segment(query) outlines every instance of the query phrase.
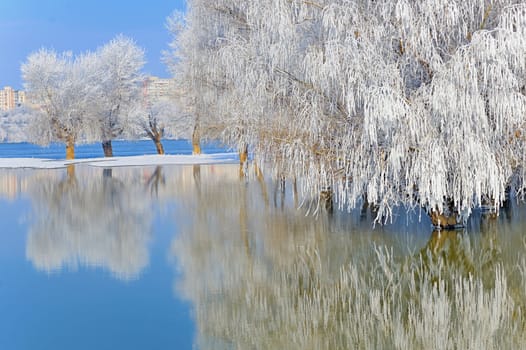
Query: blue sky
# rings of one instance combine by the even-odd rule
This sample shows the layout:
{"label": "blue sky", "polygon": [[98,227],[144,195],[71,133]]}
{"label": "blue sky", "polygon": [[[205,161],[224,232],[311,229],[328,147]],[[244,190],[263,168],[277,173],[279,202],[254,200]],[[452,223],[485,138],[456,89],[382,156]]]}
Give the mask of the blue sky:
{"label": "blue sky", "polygon": [[20,73],[20,65],[30,53],[43,47],[52,48],[60,52],[70,50],[77,53],[95,49],[121,33],[134,39],[138,45],[145,49],[147,62],[145,69],[146,73],[163,77],[170,76],[161,60],[161,51],[167,48],[170,36],[165,27],[165,20],[175,9],[184,10],[185,0],[155,0],[141,1],[119,0],[0,0],[0,88],[7,85],[19,89],[23,88]]}

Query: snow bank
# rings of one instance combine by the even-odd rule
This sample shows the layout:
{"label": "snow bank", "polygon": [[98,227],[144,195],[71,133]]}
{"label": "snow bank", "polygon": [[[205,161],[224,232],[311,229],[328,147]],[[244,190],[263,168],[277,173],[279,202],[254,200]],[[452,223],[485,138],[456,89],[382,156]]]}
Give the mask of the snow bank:
{"label": "snow bank", "polygon": [[217,153],[215,154],[187,155],[148,155],[104,158],[96,158],[69,160],[56,160],[32,158],[0,158],[0,168],[23,168],[46,169],[62,168],[72,164],[83,164],[96,167],[102,167],[107,168],[111,167],[134,166],[169,165],[220,164],[230,164],[240,162],[237,153]]}

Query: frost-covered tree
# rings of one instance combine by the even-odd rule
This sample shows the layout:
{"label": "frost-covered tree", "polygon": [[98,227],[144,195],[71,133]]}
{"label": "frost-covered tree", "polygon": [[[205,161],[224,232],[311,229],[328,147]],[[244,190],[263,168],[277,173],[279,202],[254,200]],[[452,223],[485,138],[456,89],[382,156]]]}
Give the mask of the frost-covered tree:
{"label": "frost-covered tree", "polygon": [[147,137],[154,142],[158,154],[164,154],[164,150],[161,140],[167,136],[173,138],[187,137],[190,133],[187,129],[191,122],[189,117],[182,114],[175,104],[170,101],[161,100],[150,103],[144,102],[131,113],[131,117],[130,126],[132,135],[137,137]]}
{"label": "frost-covered tree", "polygon": [[298,178],[304,196],[315,196],[330,188],[341,207],[352,208],[364,201],[378,208],[378,218],[390,216],[392,206],[424,207],[438,226],[459,224],[476,206],[489,205],[496,210],[505,199],[507,187],[522,188],[524,176],[524,155],[526,103],[526,4],[517,0],[421,1],[391,0],[278,0],[270,2],[249,2],[237,0],[189,1],[186,24],[174,45],[178,62],[173,70],[182,81],[195,115],[207,115],[207,125],[229,145],[240,148],[249,143],[257,161],[270,167],[275,175]]}
{"label": "frost-covered tree", "polygon": [[25,81],[25,86],[31,101],[37,111],[34,124],[39,127],[32,128],[38,132],[37,142],[46,143],[53,141],[61,141],[66,143],[66,159],[74,158],[74,143],[80,140],[85,141],[101,140],[105,156],[112,156],[111,140],[122,135],[127,127],[131,108],[139,98],[142,79],[141,70],[144,64],[144,52],[130,39],[123,36],[117,37],[93,53],[87,53],[75,56],[68,52],[58,54],[51,50],[43,49],[30,55],[22,67],[22,74]]}
{"label": "frost-covered tree", "polygon": [[[199,27],[204,19],[208,20],[207,24],[214,25],[216,17],[205,6],[208,1],[199,1],[197,5],[187,2],[192,8],[184,18],[181,12],[175,11],[167,20],[166,26],[173,38],[168,51],[164,53],[165,62],[175,78],[182,95],[178,99],[181,109],[193,117],[192,136],[193,154],[201,153],[200,143],[201,139],[215,138],[218,128],[213,125],[217,120],[210,118],[210,112],[214,111],[217,103],[217,97],[218,89],[213,85],[222,83],[214,80],[209,69],[214,67],[214,54],[216,47],[214,35],[207,30],[207,26]],[[186,25],[192,26],[193,31],[184,30]]]}
{"label": "frost-covered tree", "polygon": [[35,116],[32,122],[32,129],[39,133],[34,142],[42,144],[46,144],[52,141],[58,141],[66,143],[66,159],[74,159],[74,145],[80,139],[86,139],[87,134],[85,134],[88,112],[91,103],[90,99],[93,86],[87,83],[92,79],[91,75],[93,71],[89,69],[93,56],[89,54],[74,56],[68,51],[60,54],[52,50],[42,49],[29,55],[26,61],[21,68],[25,89],[32,103],[35,107]]}
{"label": "frost-covered tree", "polygon": [[99,128],[98,132],[105,156],[109,157],[113,156],[111,141],[116,138],[122,136],[127,126],[132,108],[140,96],[143,77],[141,70],[145,63],[144,52],[132,39],[119,35],[101,48],[96,53],[97,61],[96,66],[98,71],[94,83],[97,90],[92,102],[94,125]]}

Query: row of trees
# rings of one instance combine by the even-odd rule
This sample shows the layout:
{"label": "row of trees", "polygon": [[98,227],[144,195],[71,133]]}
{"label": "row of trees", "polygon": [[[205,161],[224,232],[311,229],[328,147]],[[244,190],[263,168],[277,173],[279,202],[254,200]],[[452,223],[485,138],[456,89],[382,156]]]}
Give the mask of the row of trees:
{"label": "row of trees", "polygon": [[518,0],[420,1],[398,0],[278,0],[265,2],[234,0],[189,0],[186,17],[174,13],[167,25],[174,35],[167,62],[184,88],[186,106],[192,111],[201,135],[218,138],[243,152],[249,147],[260,166],[270,165],[273,175],[298,180],[304,195],[315,196],[330,189],[341,207],[352,208],[364,201],[378,208],[378,218],[389,217],[394,205],[426,208],[436,224],[446,226],[459,223],[476,207],[487,205],[497,209],[505,201],[507,188],[521,189],[524,183],[526,107],[526,4]]}
{"label": "row of trees", "polygon": [[71,52],[58,53],[48,49],[43,49],[31,54],[21,68],[26,90],[35,108],[31,133],[36,141],[43,144],[53,141],[60,141],[66,143],[66,159],[74,159],[74,147],[77,142],[86,142],[101,141],[105,156],[113,156],[112,140],[126,136],[149,136],[155,143],[159,153],[164,153],[161,140],[167,128],[171,128],[171,132],[176,132],[175,124],[182,118],[172,101],[160,101],[153,103],[145,98],[142,89],[145,76],[141,73],[145,62],[144,51],[129,38],[120,35],[94,52],[88,52],[74,56]]}

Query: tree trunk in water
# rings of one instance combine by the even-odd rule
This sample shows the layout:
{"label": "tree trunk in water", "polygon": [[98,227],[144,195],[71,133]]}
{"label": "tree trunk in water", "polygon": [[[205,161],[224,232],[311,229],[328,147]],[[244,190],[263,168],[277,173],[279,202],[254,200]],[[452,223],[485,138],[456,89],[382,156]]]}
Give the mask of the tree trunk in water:
{"label": "tree trunk in water", "polygon": [[193,150],[192,154],[195,155],[197,155],[201,154],[200,139],[200,137],[198,127],[199,126],[195,125],[194,128],[192,135],[192,144]]}
{"label": "tree trunk in water", "polygon": [[261,190],[264,201],[266,207],[268,207],[269,203],[268,192],[267,194],[267,189],[263,173],[262,171],[254,161],[255,174],[260,185]]}
{"label": "tree trunk in water", "polygon": [[75,147],[74,138],[72,137],[68,137],[66,141],[66,160],[70,160],[75,158]]}
{"label": "tree trunk in water", "polygon": [[111,140],[107,140],[102,142],[102,146],[105,158],[106,157],[113,157],[112,145]]}
{"label": "tree trunk in water", "polygon": [[240,165],[244,165],[245,163],[248,159],[248,145],[245,145],[239,152]]}
{"label": "tree trunk in water", "polygon": [[164,155],[165,154],[163,146],[160,140],[154,140],[155,146],[156,146],[157,154],[162,155]]}
{"label": "tree trunk in water", "polygon": [[431,220],[433,225],[437,228],[446,229],[452,229],[462,227],[464,223],[462,218],[459,214],[458,210],[455,205],[453,200],[447,199],[446,205],[441,212],[435,208],[428,210],[428,214]]}
{"label": "tree trunk in water", "polygon": [[333,212],[333,192],[331,187],[326,187],[325,189],[320,192],[320,204],[324,206],[322,207],[330,214],[334,213]]}
{"label": "tree trunk in water", "polygon": [[[273,194],[274,200],[274,206],[277,208],[283,209],[284,208],[285,200],[285,187],[286,183],[285,182],[285,178],[282,176],[277,180],[276,181]],[[280,201],[278,207],[278,200],[277,202],[278,196],[278,192]]]}
{"label": "tree trunk in water", "polygon": [[249,271],[251,271],[252,263],[252,258],[251,250],[248,224],[249,220],[247,206],[248,208],[247,197],[247,193],[246,186],[242,185],[240,186],[239,211],[239,220],[240,232],[243,243],[245,248],[245,252],[246,256],[249,260],[250,264]]}
{"label": "tree trunk in water", "polygon": [[239,150],[240,169],[239,171],[240,177],[242,177],[247,174],[246,173],[245,169],[246,169],[248,157],[248,145],[246,145]]}
{"label": "tree trunk in water", "polygon": [[432,222],[433,226],[443,228],[450,228],[455,227],[461,225],[461,223],[456,213],[453,213],[448,215],[442,214],[437,211],[432,211],[430,214],[430,218]]}

